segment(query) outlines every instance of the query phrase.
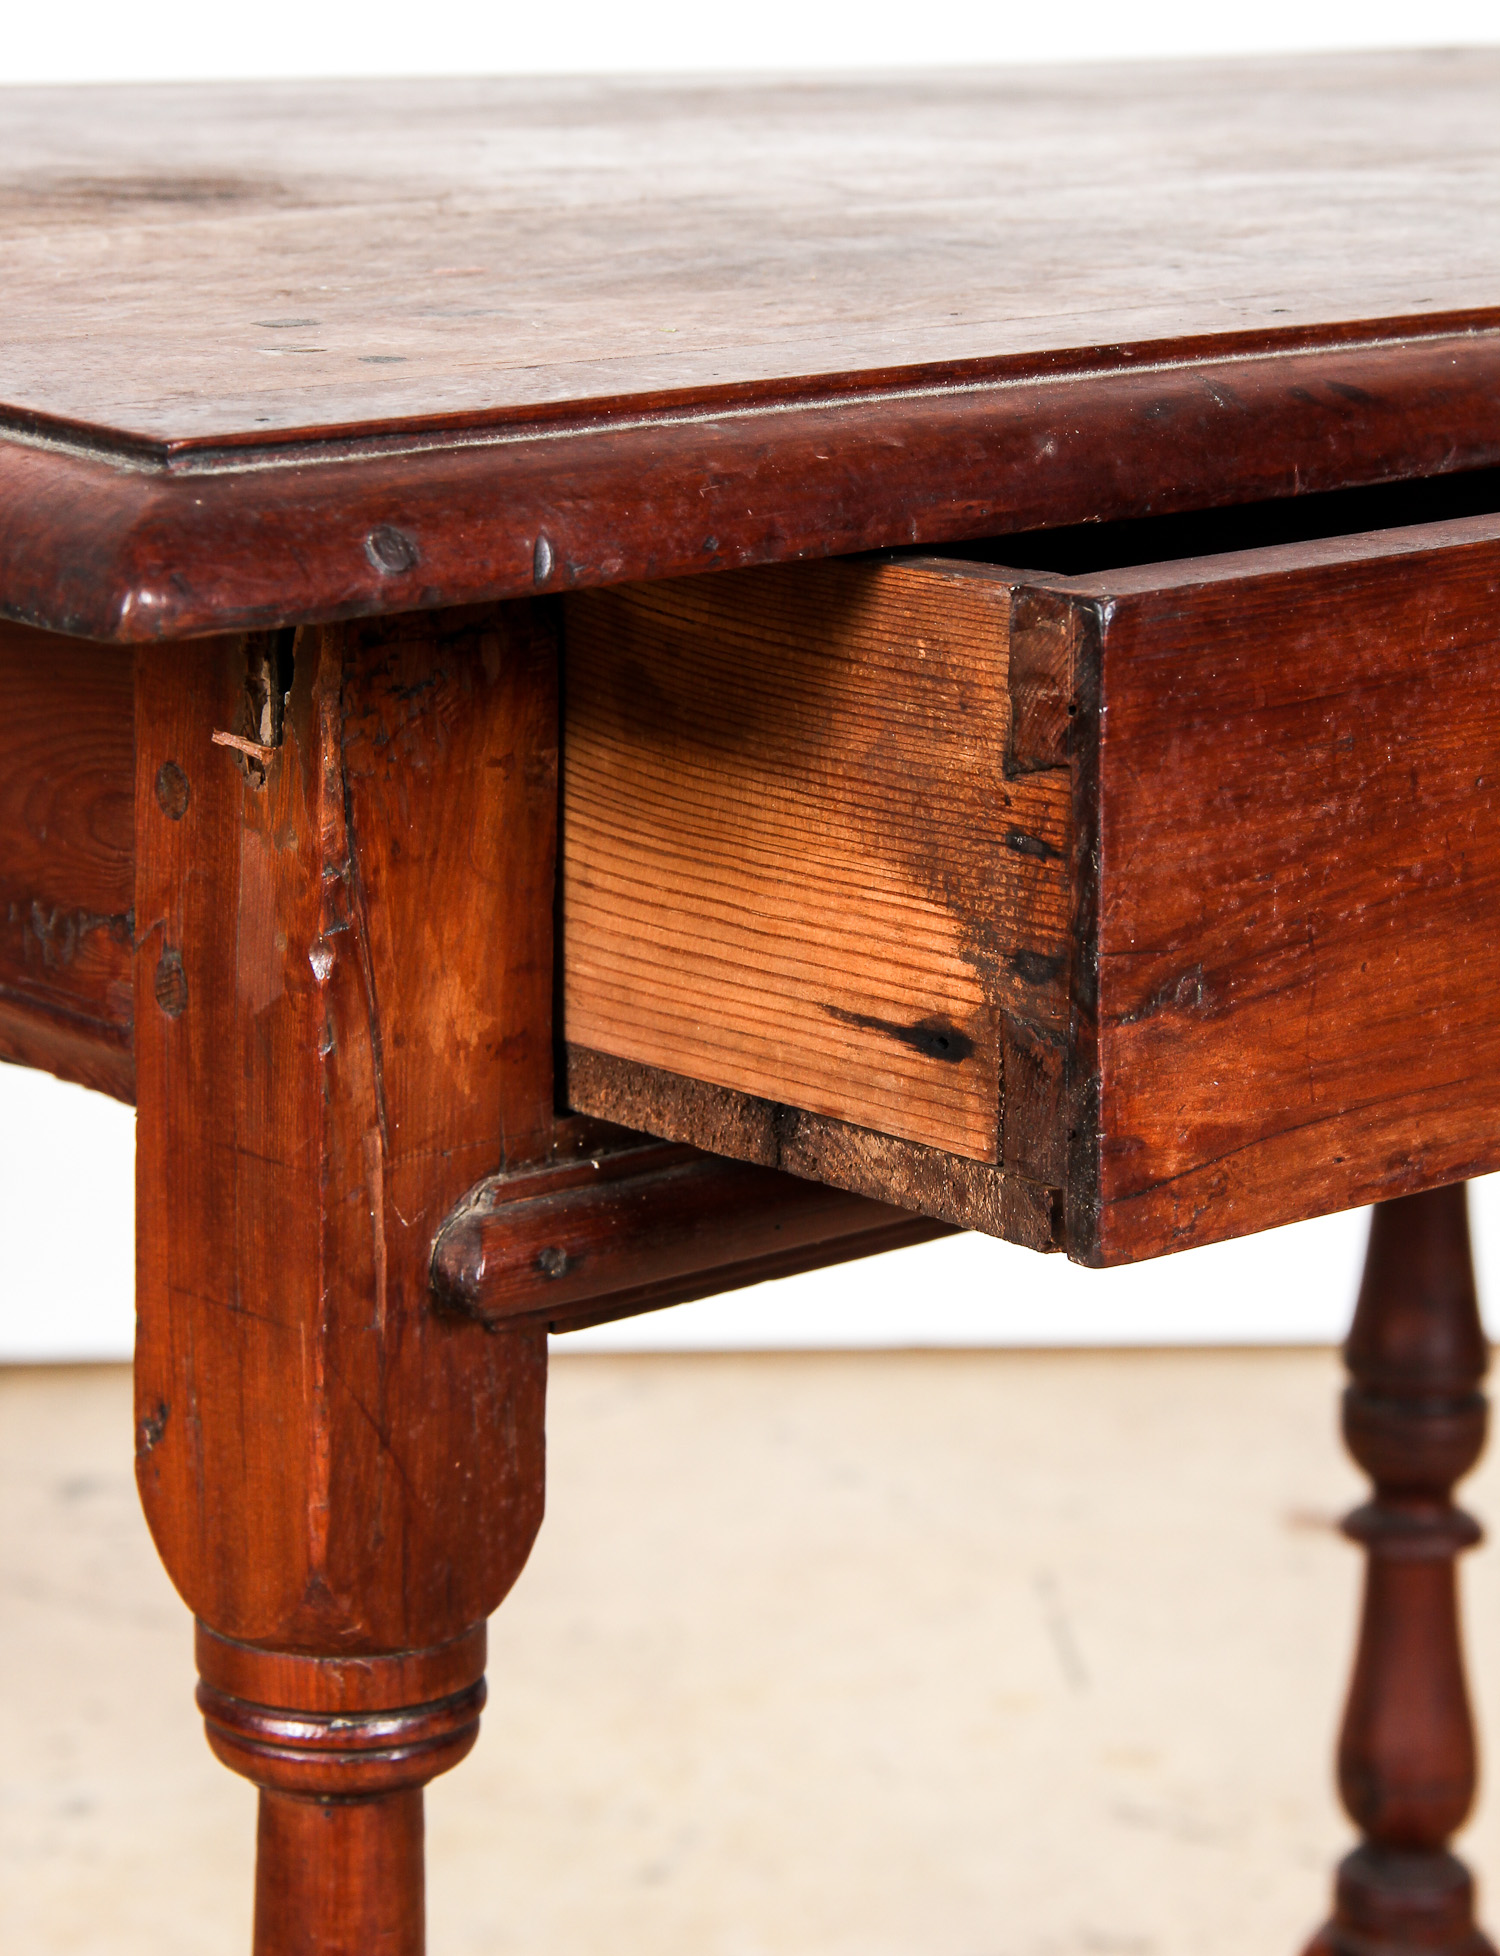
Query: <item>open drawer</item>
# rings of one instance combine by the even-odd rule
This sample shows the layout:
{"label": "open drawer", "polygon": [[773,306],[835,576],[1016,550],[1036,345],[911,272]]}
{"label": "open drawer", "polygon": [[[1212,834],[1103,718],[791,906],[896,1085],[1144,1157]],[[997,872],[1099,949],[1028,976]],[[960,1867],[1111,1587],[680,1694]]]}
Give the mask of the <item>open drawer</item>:
{"label": "open drawer", "polygon": [[1092,1263],[1126,1262],[1500,1167],[1500,516],[1481,516],[1069,575],[961,559],[842,560],[582,593],[566,600],[563,947],[569,1100],[578,1110],[829,1182]]}

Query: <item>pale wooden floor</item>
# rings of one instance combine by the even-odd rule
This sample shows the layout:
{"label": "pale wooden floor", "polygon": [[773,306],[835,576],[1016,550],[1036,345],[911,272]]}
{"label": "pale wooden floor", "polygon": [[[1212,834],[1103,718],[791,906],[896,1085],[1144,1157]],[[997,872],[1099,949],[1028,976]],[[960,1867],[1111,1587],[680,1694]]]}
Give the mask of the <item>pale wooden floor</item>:
{"label": "pale wooden floor", "polygon": [[[1358,1489],[1334,1441],[1336,1362],[1325,1352],[565,1357],[554,1366],[550,1517],[531,1565],[494,1628],[491,1707],[478,1753],[430,1795],[432,1956],[1209,1956],[1291,1956],[1325,1901],[1327,1864],[1344,1840],[1327,1764],[1351,1630],[1357,1561],[1328,1525]],[[37,1956],[245,1956],[253,1796],[208,1759],[192,1714],[189,1627],[155,1560],[133,1501],[125,1371],[0,1371],[0,1948]],[[1500,1576],[1483,1552],[1469,1564],[1471,1641],[1482,1708],[1500,1707]],[[1472,1830],[1467,1850],[1500,1889],[1500,1812]],[[1480,1515],[1498,1508],[1494,1468],[1469,1489]]]}

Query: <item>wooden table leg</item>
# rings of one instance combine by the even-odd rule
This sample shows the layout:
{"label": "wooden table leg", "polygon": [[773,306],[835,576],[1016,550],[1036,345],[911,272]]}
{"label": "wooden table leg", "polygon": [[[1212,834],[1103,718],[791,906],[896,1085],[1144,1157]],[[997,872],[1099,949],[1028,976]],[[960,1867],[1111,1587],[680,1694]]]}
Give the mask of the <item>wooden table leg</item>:
{"label": "wooden table leg", "polygon": [[215,1754],[261,1787],[256,1956],[419,1956],[423,1945],[422,1786],[473,1744],[483,1697],[484,1625],[523,1565],[542,1515],[545,1333],[495,1330],[436,1307],[428,1272],[433,1236],[454,1201],[485,1173],[544,1153],[552,1123],[551,940],[556,791],[555,656],[545,613],[522,605],[147,649],[137,660],[138,1479],[150,1526],[171,1576],[199,1620],[200,1701]]}
{"label": "wooden table leg", "polygon": [[1343,1429],[1349,1450],[1374,1481],[1374,1498],[1347,1518],[1345,1529],[1368,1555],[1358,1651],[1337,1756],[1342,1802],[1364,1837],[1338,1871],[1333,1916],[1311,1943],[1307,1956],[1407,1956],[1408,1951],[1478,1956],[1492,1947],[1475,1923],[1473,1878],[1446,1844],[1469,1813],[1475,1787],[1476,1751],[1460,1638],[1455,1558],[1479,1539],[1480,1529],[1451,1500],[1452,1487],[1476,1463],[1486,1436],[1487,1404],[1479,1387],[1488,1362],[1474,1284],[1463,1183],[1382,1203],[1374,1210],[1364,1277],[1345,1357],[1352,1380],[1344,1397]]}

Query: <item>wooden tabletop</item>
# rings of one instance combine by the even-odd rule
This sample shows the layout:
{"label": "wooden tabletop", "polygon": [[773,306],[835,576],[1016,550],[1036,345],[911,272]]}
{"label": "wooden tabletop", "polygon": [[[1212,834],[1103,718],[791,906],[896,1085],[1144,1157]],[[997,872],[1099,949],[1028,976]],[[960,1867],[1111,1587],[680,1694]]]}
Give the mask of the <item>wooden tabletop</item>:
{"label": "wooden tabletop", "polygon": [[[0,511],[35,511],[0,549],[0,610],[63,629],[125,637],[428,603],[1169,507],[1500,460],[1500,51],[747,83],[539,80],[6,90],[0,97],[6,300],[0,381]],[[233,509],[261,525],[263,574],[233,566],[206,534]],[[565,478],[605,517],[596,534],[573,502],[542,508],[535,483]],[[286,537],[312,531],[326,564],[290,563]],[[378,486],[355,516],[362,570],[332,526]],[[1141,415],[1180,422],[1170,444],[1131,433]],[[1187,368],[1197,417],[1188,426],[1172,389]],[[297,514],[285,537],[270,518],[291,500]]]}

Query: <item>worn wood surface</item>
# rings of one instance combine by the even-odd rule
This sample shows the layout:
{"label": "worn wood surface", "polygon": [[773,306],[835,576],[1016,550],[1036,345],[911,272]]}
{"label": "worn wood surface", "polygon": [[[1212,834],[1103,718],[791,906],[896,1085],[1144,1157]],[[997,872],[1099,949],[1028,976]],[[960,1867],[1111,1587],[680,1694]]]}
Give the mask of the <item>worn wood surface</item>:
{"label": "worn wood surface", "polygon": [[780,1170],[1043,1251],[1062,1248],[1061,1191],[1017,1173],[804,1110],[784,1102],[754,1096],[571,1044],[565,1052],[564,1086],[570,1103],[599,1117],[745,1161]]}
{"label": "worn wood surface", "polygon": [[[783,1109],[768,1125],[831,1114],[866,1131],[857,1176],[809,1171],[897,1201],[892,1141],[998,1162],[1009,1183],[1060,1191],[1063,1240],[1082,1261],[1125,1262],[1478,1173],[1500,1162],[1500,1035],[1482,973],[1499,899],[1500,517],[1475,518],[1078,574],[868,564],[789,572],[762,606],[748,578],[570,600],[569,645],[585,676],[570,722],[565,901],[568,1038],[587,1051],[577,1105],[681,1139],[722,1147],[718,1101],[671,1084],[682,1077]],[[868,693],[806,681],[817,654],[785,660],[791,620],[872,672]],[[1008,1209],[938,1206],[930,1188],[918,1207],[1008,1234]],[[751,1122],[729,1123],[733,1153],[790,1167]],[[963,1061],[907,1050],[939,1023],[973,1045]],[[952,593],[978,578],[974,626]],[[844,621],[880,621],[869,644]],[[914,677],[929,645],[936,685]],[[953,684],[990,667],[996,683]]]}
{"label": "worn wood surface", "polygon": [[1132,68],[940,75],[770,83],[514,81],[9,91],[0,97],[8,320],[0,384],[0,614],[83,635],[137,640],[438,605],[1119,517],[1490,465],[1500,461],[1500,274],[1494,232],[1500,56],[1486,52]]}
{"label": "worn wood surface", "polygon": [[[535,1272],[506,1266],[468,1314],[434,1308],[432,1239],[478,1179],[555,1172],[551,829],[555,809],[551,620],[455,606],[893,547],[951,544],[1500,465],[1500,55],[784,84],[390,84],[87,92],[0,97],[8,330],[0,353],[0,616],[87,639],[143,643],[136,676],[134,922],[123,886],[120,673],[96,649],[6,637],[0,837],[16,836],[0,947],[0,1043],[127,1093],[132,1026],[140,1101],[139,1473],[149,1518],[173,1578],[199,1617],[200,1702],[218,1756],[261,1787],[259,1956],[420,1956],[420,1786],[472,1745],[483,1695],[483,1621],[514,1579],[541,1515],[542,1320],[506,1316]],[[925,1213],[1117,1262],[1496,1165],[1495,1030],[1483,984],[1500,872],[1490,765],[1498,736],[1500,528],[1297,546],[1234,563],[837,571],[793,586],[584,601],[579,656],[605,614],[627,618],[630,657],[608,686],[576,695],[596,738],[565,909],[592,932],[566,1090],[580,1108]],[[1386,1527],[1410,1482],[1448,1530],[1435,1559],[1372,1578],[1372,1624],[1345,1748],[1375,1855],[1441,1858],[1467,1794],[1450,1662],[1443,1668],[1446,1551],[1454,1546],[1445,1478],[1426,1443],[1375,1464]],[[1417,1648],[1446,1757],[1412,1775],[1388,1656]],[[682,1246],[610,1220],[626,1297],[659,1302]],[[700,732],[717,779],[661,768],[650,794],[640,752]],[[964,589],[931,631],[891,624],[890,592]],[[1355,1933],[1391,1899],[1388,1864],[1339,1891]],[[624,834],[678,853],[648,902]],[[683,980],[697,956],[729,1005],[718,1023]],[[716,636],[734,684],[705,684],[697,662]],[[134,1007],[123,1011],[112,957],[134,947]]]}
{"label": "worn wood surface", "polygon": [[963,567],[827,564],[593,593],[567,601],[564,860],[565,1028],[569,1041],[985,1162],[999,1161],[1001,1013],[1031,1004],[1034,966],[1055,961],[1069,929],[1067,776],[1006,777],[1010,587],[1002,576]]}
{"label": "worn wood surface", "polygon": [[[478,1716],[484,1623],[522,1567],[541,1517],[545,1338],[540,1329],[496,1333],[431,1306],[428,1265],[432,1235],[455,1200],[487,1169],[545,1155],[552,1124],[551,949],[556,778],[555,649],[545,617],[522,609],[212,642],[142,654],[137,665],[138,1477],[149,1523],[175,1585],[212,1635],[200,1644],[205,1714],[216,1751],[265,1792],[259,1908],[263,1951],[419,1956],[421,1919],[407,1856],[378,1867],[364,1847],[408,1836],[412,1790],[463,1755]],[[192,790],[179,821],[159,806],[153,783],[171,763]],[[292,1824],[279,1801],[328,1798],[309,1854],[307,1815]],[[324,1890],[350,1881],[341,1916]],[[259,752],[214,743],[226,731]]]}
{"label": "worn wood surface", "polygon": [[37,1067],[128,1100],[134,1099],[132,967],[134,728],[132,657],[117,649],[58,639],[0,623],[0,1058]]}
{"label": "worn wood surface", "polygon": [[1461,56],[1402,53],[1131,67],[1004,70],[766,81],[540,79],[10,90],[0,97],[9,320],[0,396],[13,410],[172,444],[444,420],[676,393],[700,398],[750,383],[1009,359],[1143,343],[1496,308],[1500,252],[1490,217],[1500,185],[1500,54],[1477,50]]}
{"label": "worn wood surface", "polygon": [[[265,647],[232,639],[140,657],[138,686],[138,1155],[140,1331],[136,1362],[142,1497],[172,1575],[196,1613],[223,1635],[278,1648],[396,1650],[442,1643],[483,1618],[514,1575],[538,1516],[541,1348],[534,1337],[491,1341],[427,1308],[431,1237],[455,1200],[499,1159],[524,1160],[544,1147],[551,1116],[550,836],[555,792],[551,636],[523,613],[302,634],[281,735],[261,786],[241,757],[210,739],[243,717],[247,662]],[[158,807],[152,783],[169,761],[192,783],[188,809],[175,823]],[[256,1392],[276,1394],[280,1410],[253,1417]],[[228,1514],[213,1501],[230,1485],[239,1495]]]}
{"label": "worn wood surface", "polygon": [[1345,1807],[1364,1838],[1339,1868],[1333,1916],[1311,1943],[1306,1956],[1401,1956],[1415,1948],[1439,1956],[1490,1956],[1492,1946],[1475,1924],[1474,1882],[1447,1844],[1469,1814],[1476,1783],[1476,1745],[1460,1640],[1456,1558],[1479,1539],[1479,1528],[1452,1500],[1453,1485],[1473,1467],[1484,1445],[1488,1411],[1480,1386],[1489,1359],[1475,1292],[1463,1183],[1385,1202],[1374,1211],[1365,1272],[1346,1356],[1352,1382],[1344,1399],[1344,1434],[1353,1456],[1374,1482],[1373,1499],[1348,1517],[1344,1531],[1367,1551],[1367,1566],[1358,1651],[1339,1744],[1339,1784]]}
{"label": "worn wood surface", "polygon": [[933,544],[1264,497],[1281,497],[1500,463],[1500,331],[1420,332],[1398,320],[1379,339],[1338,337],[1312,351],[1296,335],[1060,358],[1038,377],[917,376],[842,391],[820,385],[746,405],[622,403],[491,435],[424,434],[293,444],[275,456],[130,457],[127,465],[85,448],[0,440],[0,614],[92,638],[131,641],[449,605],[917,543]]}
{"label": "worn wood surface", "polygon": [[623,1132],[582,1156],[486,1178],[457,1205],[433,1242],[433,1291],[448,1306],[496,1327],[535,1321],[559,1332],[623,1317],[767,1279],[912,1244],[949,1233],[944,1225],[899,1208],[872,1203],[822,1184]]}
{"label": "worn wood surface", "polygon": [[1088,1201],[1089,1162],[1079,1158],[1072,1213],[1099,1218],[1093,1254],[1109,1262],[1227,1236],[1484,1172],[1500,1163],[1500,1030],[1486,978],[1500,887],[1500,519],[1489,517],[1074,580],[1071,602],[1098,621],[1097,1201]]}

